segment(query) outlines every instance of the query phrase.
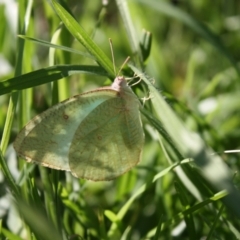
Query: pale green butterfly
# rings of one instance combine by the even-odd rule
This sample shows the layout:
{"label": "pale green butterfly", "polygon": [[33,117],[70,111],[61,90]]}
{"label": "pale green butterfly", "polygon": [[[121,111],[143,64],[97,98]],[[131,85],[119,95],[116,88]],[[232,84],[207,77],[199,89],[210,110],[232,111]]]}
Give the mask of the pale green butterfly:
{"label": "pale green butterfly", "polygon": [[104,87],[75,96],[59,103],[33,118],[21,131],[18,135],[14,143],[14,147],[18,155],[30,162],[34,162],[50,168],[69,171],[76,177],[97,181],[106,180],[111,180],[123,174],[128,171],[140,161],[144,142],[144,135],[139,111],[140,103],[137,97],[128,85],[124,77],[118,76],[110,87]]}

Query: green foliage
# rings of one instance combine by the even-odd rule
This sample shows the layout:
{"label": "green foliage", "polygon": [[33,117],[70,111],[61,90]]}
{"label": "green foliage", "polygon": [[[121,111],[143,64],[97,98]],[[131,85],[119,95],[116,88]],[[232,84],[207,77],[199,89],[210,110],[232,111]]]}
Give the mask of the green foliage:
{"label": "green foliage", "polygon": [[[0,29],[1,43],[0,96],[1,109],[0,114],[1,147],[0,153],[1,175],[1,191],[2,205],[0,234],[3,239],[199,239],[240,239],[239,176],[236,172],[240,169],[239,152],[227,154],[223,151],[239,149],[240,130],[239,77],[239,16],[240,4],[237,0],[212,2],[208,1],[167,1],[141,0],[127,1],[117,0],[105,5],[100,1],[64,1],[28,1],[18,0],[17,36],[8,14],[10,3],[0,6],[0,17],[2,25]],[[123,70],[124,75],[131,78],[134,72],[142,81],[132,87],[135,93],[143,99],[142,118],[146,139],[141,164],[112,182],[93,182],[74,178],[71,174],[34,165],[17,158],[11,145],[18,132],[32,117],[48,108],[55,103],[77,94],[100,86],[109,85],[115,76],[108,38],[112,39],[116,63],[119,67],[129,54],[132,60]]]}

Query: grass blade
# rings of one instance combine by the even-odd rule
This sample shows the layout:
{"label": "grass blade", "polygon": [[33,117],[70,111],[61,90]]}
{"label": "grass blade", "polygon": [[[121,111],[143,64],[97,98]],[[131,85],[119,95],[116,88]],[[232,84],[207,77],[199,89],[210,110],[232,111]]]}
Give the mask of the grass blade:
{"label": "grass blade", "polygon": [[1,95],[12,92],[29,88],[43,84],[55,81],[71,75],[73,74],[82,72],[83,73],[95,74],[99,75],[106,76],[108,75],[106,71],[101,67],[96,66],[76,65],[56,65],[46,68],[45,68],[38,70],[16,77],[0,82],[0,95]]}
{"label": "grass blade", "polygon": [[72,16],[69,12],[68,12],[58,3],[54,0],[52,0],[52,3],[56,12],[65,25],[66,27],[69,31],[86,49],[91,55],[95,57],[98,63],[113,77],[115,77],[115,73],[114,72],[112,63],[102,50],[96,45],[85,31],[77,22]]}

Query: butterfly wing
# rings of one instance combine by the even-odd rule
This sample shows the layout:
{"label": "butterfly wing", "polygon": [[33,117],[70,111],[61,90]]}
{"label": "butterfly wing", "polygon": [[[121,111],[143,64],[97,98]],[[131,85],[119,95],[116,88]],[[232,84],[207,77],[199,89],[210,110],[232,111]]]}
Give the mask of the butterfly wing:
{"label": "butterfly wing", "polygon": [[71,171],[76,177],[98,181],[103,180],[109,180],[113,179],[129,170],[139,162],[141,155],[144,141],[144,137],[139,110],[139,103],[135,95],[128,100],[127,102],[125,98],[117,97],[103,102],[90,113],[80,124],[73,138],[69,154],[69,163]]}
{"label": "butterfly wing", "polygon": [[29,162],[35,162],[51,168],[70,171],[68,157],[70,145],[73,139],[73,137],[83,119],[100,104],[107,100],[116,97],[116,92],[112,90],[96,91],[94,91],[85,93],[71,98],[52,107],[46,111],[32,119],[21,131],[18,135],[14,143],[14,147],[19,156],[21,156]]}

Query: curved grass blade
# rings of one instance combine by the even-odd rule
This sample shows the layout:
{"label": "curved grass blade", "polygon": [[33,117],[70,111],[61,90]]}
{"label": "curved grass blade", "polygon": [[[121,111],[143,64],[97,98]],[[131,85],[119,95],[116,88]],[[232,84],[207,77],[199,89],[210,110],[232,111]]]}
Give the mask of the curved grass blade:
{"label": "curved grass blade", "polygon": [[93,56],[85,52],[74,49],[67,47],[54,44],[50,42],[45,41],[43,40],[30,37],[23,35],[18,35],[18,37],[22,38],[22,39],[30,41],[37,44],[51,48],[59,49],[65,51],[81,55],[85,57],[86,57],[96,60]]}
{"label": "curved grass blade", "polygon": [[85,31],[72,16],[69,12],[68,12],[58,3],[54,0],[52,0],[52,3],[55,10],[62,21],[71,34],[84,46],[91,55],[95,57],[98,63],[113,77],[115,77],[115,72],[114,72],[112,63],[102,50],[96,45]]}
{"label": "curved grass blade", "polygon": [[84,73],[100,75],[104,76],[108,76],[108,74],[103,68],[98,66],[76,65],[57,65],[46,68],[45,68],[38,70],[16,77],[0,82],[0,95],[1,95],[12,92],[29,88],[54,81],[58,80],[76,73],[80,73],[80,72]]}

